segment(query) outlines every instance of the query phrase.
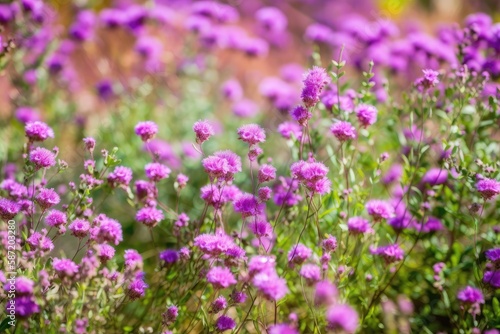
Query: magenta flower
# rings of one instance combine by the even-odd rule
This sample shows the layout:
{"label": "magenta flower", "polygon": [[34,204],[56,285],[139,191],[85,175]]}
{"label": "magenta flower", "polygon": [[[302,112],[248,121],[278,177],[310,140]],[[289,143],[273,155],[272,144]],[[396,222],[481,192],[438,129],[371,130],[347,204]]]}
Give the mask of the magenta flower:
{"label": "magenta flower", "polygon": [[222,315],[217,319],[216,324],[216,328],[218,332],[223,332],[229,330],[231,330],[236,327],[236,322],[231,318],[225,315]]}
{"label": "magenta flower", "polygon": [[234,102],[241,100],[243,96],[243,90],[238,80],[234,79],[230,79],[223,83],[221,90],[222,95],[227,99]]}
{"label": "magenta flower", "polygon": [[95,240],[100,243],[108,242],[117,245],[123,240],[123,236],[121,224],[117,220],[110,218],[103,214],[100,214],[95,218],[93,222],[95,226],[91,230],[91,236],[92,240]]}
{"label": "magenta flower", "polygon": [[379,200],[371,200],[366,203],[365,207],[369,215],[371,215],[375,221],[379,221],[383,219],[388,219],[393,217],[394,215],[394,209],[391,204],[385,201]]}
{"label": "magenta flower", "polygon": [[249,124],[243,126],[239,128],[237,132],[239,137],[237,138],[239,139],[246,143],[250,145],[253,145],[264,142],[266,139],[265,131],[259,125],[255,124]]}
{"label": "magenta flower", "polygon": [[155,122],[150,121],[146,121],[144,122],[139,122],[135,127],[135,133],[139,136],[141,137],[142,141],[147,142],[154,138],[158,131],[158,127]]}
{"label": "magenta flower", "polygon": [[212,302],[210,311],[213,313],[217,313],[223,310],[227,307],[227,301],[225,297],[224,296],[220,296],[217,298]]}
{"label": "magenta flower", "polygon": [[107,244],[99,244],[101,245],[97,245],[97,255],[101,262],[101,263],[105,263],[113,258],[115,254],[115,249],[111,246]]}
{"label": "magenta flower", "polygon": [[141,255],[134,249],[129,249],[124,251],[124,258],[125,262],[124,263],[126,268],[130,269],[128,270],[133,270],[142,269],[143,265],[143,260]]}
{"label": "magenta flower", "polygon": [[21,210],[21,206],[18,203],[8,199],[4,198],[0,198],[0,217],[5,220],[9,220],[15,217],[20,210]]}
{"label": "magenta flower", "polygon": [[82,238],[88,235],[90,227],[90,225],[88,221],[83,219],[75,219],[68,227],[69,229],[75,237]]}
{"label": "magenta flower", "polygon": [[291,248],[291,249],[288,253],[288,261],[292,264],[296,264],[300,265],[312,255],[312,250],[307,247],[304,245],[299,243]]}
{"label": "magenta flower", "polygon": [[80,268],[74,262],[69,259],[63,258],[64,259],[54,258],[52,264],[53,267],[56,272],[59,276],[63,278],[66,277],[71,277],[75,276],[78,272],[78,268]]}
{"label": "magenta flower", "polygon": [[330,305],[336,302],[338,295],[338,290],[334,284],[328,281],[321,281],[316,284],[315,289],[314,299],[315,305]]}
{"label": "magenta flower", "polygon": [[495,197],[499,194],[500,194],[500,182],[493,179],[483,178],[476,183],[476,189],[485,200],[489,200],[494,198]]}
{"label": "magenta flower", "polygon": [[53,241],[52,243],[51,239],[46,236],[47,231],[43,228],[42,233],[38,232],[34,232],[31,236],[26,239],[27,243],[35,250],[39,250],[42,252],[49,252],[53,250],[54,246]]}
{"label": "magenta flower", "polygon": [[321,270],[319,266],[312,264],[304,264],[300,270],[300,275],[305,278],[307,284],[311,285],[320,280],[321,276]]}
{"label": "magenta flower", "polygon": [[46,123],[38,121],[34,121],[36,122],[30,122],[25,125],[25,133],[29,140],[33,142],[38,141],[43,141],[49,138],[54,138],[54,133],[53,131]]}
{"label": "magenta flower", "polygon": [[293,138],[297,139],[301,138],[302,134],[302,132],[301,128],[298,124],[291,122],[287,122],[287,121],[280,124],[277,129],[283,138],[288,139],[288,140]]}
{"label": "magenta flower", "polygon": [[274,271],[276,264],[276,259],[272,256],[254,255],[250,260],[248,264],[249,273],[252,277],[253,276],[258,273],[265,272],[274,272]]}
{"label": "magenta flower", "polygon": [[301,105],[294,107],[290,112],[290,114],[294,120],[295,119],[300,125],[304,126],[306,125],[309,119],[311,119],[312,115],[312,114],[308,109]]}
{"label": "magenta flower", "polygon": [[237,282],[233,275],[229,269],[225,267],[213,267],[207,274],[207,281],[213,285],[216,288],[220,289],[229,287]]}
{"label": "magenta flower", "polygon": [[347,223],[349,232],[356,235],[357,234],[371,233],[373,231],[369,222],[361,217],[353,217],[349,219]]}
{"label": "magenta flower", "polygon": [[38,147],[37,147],[30,152],[29,160],[34,164],[37,169],[44,168],[48,168],[54,166],[56,163],[55,158],[55,154],[52,152],[44,148]]}
{"label": "magenta flower", "polygon": [[231,237],[227,235],[221,230],[217,230],[214,234],[202,234],[198,236],[194,239],[194,246],[198,247],[202,252],[208,255],[214,256],[218,256],[225,253],[229,250],[236,246],[236,245]]}
{"label": "magenta flower", "polygon": [[286,280],[279,277],[274,270],[270,271],[266,271],[259,273],[255,275],[252,281],[253,285],[264,295],[264,297],[270,300],[275,301],[282,299],[288,292],[288,289],[286,284]]}
{"label": "magenta flower", "polygon": [[241,213],[244,218],[257,215],[262,212],[263,209],[257,198],[253,195],[248,193],[243,193],[235,199],[234,204],[233,202],[234,207],[234,211]]}
{"label": "magenta flower", "polygon": [[196,122],[193,126],[193,130],[195,133],[196,137],[196,141],[199,145],[200,144],[208,140],[208,139],[215,134],[213,127],[205,120],[201,121],[201,120]]}
{"label": "magenta flower", "polygon": [[309,108],[315,105],[319,100],[324,87],[326,85],[331,81],[325,69],[315,66],[305,74],[303,82],[304,85],[301,94],[301,98],[305,106]]}
{"label": "magenta flower", "polygon": [[158,163],[150,163],[145,166],[145,171],[146,175],[151,181],[158,182],[158,181],[163,179],[168,178],[171,171],[168,167],[162,164]]}
{"label": "magenta flower", "polygon": [[292,326],[293,325],[283,324],[277,324],[272,326],[271,326],[268,333],[271,334],[299,334],[299,331]]}
{"label": "magenta flower", "polygon": [[404,252],[400,247],[399,245],[395,244],[390,244],[392,245],[382,246],[374,250],[371,250],[372,254],[374,254],[382,256],[387,264],[400,261],[403,260],[404,256]]}
{"label": "magenta flower", "polygon": [[430,168],[422,178],[421,182],[425,184],[428,184],[432,186],[444,184],[447,180],[448,176],[448,171],[443,169],[437,168]]}
{"label": "magenta flower", "polygon": [[60,202],[60,198],[58,194],[52,189],[43,188],[35,198],[35,201],[39,204],[42,209],[46,209],[56,205]]}
{"label": "magenta flower", "polygon": [[463,303],[468,304],[484,304],[484,297],[481,290],[475,288],[470,286],[468,286],[463,289],[460,290],[457,294],[457,299]]}
{"label": "magenta flower", "polygon": [[127,186],[128,186],[133,177],[132,175],[132,171],[130,168],[122,166],[116,166],[113,172],[109,173],[108,177],[108,181],[112,187],[115,187],[120,185]]}
{"label": "magenta flower", "polygon": [[147,226],[148,227],[154,227],[165,218],[162,211],[152,207],[144,207],[137,212],[135,217],[137,221]]}
{"label": "magenta flower", "polygon": [[52,226],[57,227],[57,226],[66,225],[66,219],[67,221],[66,215],[65,213],[58,210],[51,210],[45,217],[45,222],[48,226]]}
{"label": "magenta flower", "polygon": [[340,121],[335,123],[331,126],[330,130],[335,137],[341,142],[344,142],[348,140],[354,139],[357,137],[357,133],[355,128],[348,122],[344,121]]}
{"label": "magenta flower", "polygon": [[488,260],[496,264],[499,263],[500,263],[500,248],[492,248],[494,249],[490,249],[485,252],[485,255]]}
{"label": "magenta flower", "polygon": [[267,164],[262,164],[259,170],[258,177],[259,184],[260,183],[270,181],[276,178],[276,168],[271,165]]}
{"label": "magenta flower", "polygon": [[213,155],[203,159],[202,164],[204,168],[207,173],[213,179],[219,179],[227,181],[231,181],[236,173],[241,171],[241,158],[231,151],[227,150],[228,151],[218,151]]}
{"label": "magenta flower", "polygon": [[328,252],[332,252],[336,250],[337,246],[337,240],[334,236],[328,235],[328,237],[323,240],[322,245],[323,249]]}
{"label": "magenta flower", "polygon": [[148,286],[142,279],[138,278],[135,279],[135,280],[130,283],[127,289],[127,294],[132,300],[137,299],[143,297]]}
{"label": "magenta flower", "polygon": [[375,123],[377,119],[377,115],[378,111],[377,110],[374,106],[365,104],[360,104],[355,110],[358,120],[362,126],[366,128],[367,127]]}
{"label": "magenta flower", "polygon": [[355,333],[359,323],[359,317],[357,312],[351,306],[344,304],[338,304],[329,308],[326,315],[327,325],[328,329],[336,331],[343,331],[347,333]]}

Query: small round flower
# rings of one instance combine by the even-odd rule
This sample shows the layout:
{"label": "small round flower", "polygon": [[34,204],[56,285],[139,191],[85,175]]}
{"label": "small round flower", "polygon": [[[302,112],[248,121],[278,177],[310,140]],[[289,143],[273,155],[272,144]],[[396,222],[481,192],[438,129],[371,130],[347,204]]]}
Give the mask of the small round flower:
{"label": "small round flower", "polygon": [[227,302],[225,297],[224,296],[220,296],[214,300],[211,305],[211,312],[213,313],[217,313],[223,310],[227,307]]}
{"label": "small round flower", "polygon": [[430,168],[422,178],[421,182],[425,184],[429,184],[431,186],[439,185],[443,184],[447,181],[448,175],[448,171],[443,169],[437,168]]}
{"label": "small round flower", "polygon": [[457,295],[457,299],[466,304],[484,304],[484,297],[481,291],[481,290],[475,288],[470,286],[468,286],[458,292]]}
{"label": "small round flower", "polygon": [[254,234],[259,237],[268,237],[272,236],[273,231],[272,227],[270,223],[264,220],[258,219],[253,219],[253,217],[249,223],[248,222],[248,227],[252,232]]}
{"label": "small round flower", "polygon": [[294,107],[290,112],[291,117],[294,119],[300,124],[304,126],[306,125],[309,119],[311,119],[312,115],[312,114],[308,109],[301,105]]}
{"label": "small round flower", "polygon": [[155,122],[150,121],[146,121],[144,122],[139,122],[135,127],[135,132],[137,135],[141,137],[142,141],[147,142],[154,138],[158,131],[158,127]]}
{"label": "small round flower", "polygon": [[217,319],[216,326],[218,332],[223,332],[229,330],[231,330],[236,327],[236,322],[231,318],[227,316],[223,315]]}
{"label": "small round flower", "polygon": [[163,319],[164,321],[167,326],[173,323],[177,318],[179,313],[178,308],[176,305],[170,305],[172,306],[168,306],[166,312],[162,314]]}
{"label": "small round flower", "polygon": [[122,166],[116,166],[113,172],[109,173],[108,178],[108,182],[114,187],[121,185],[126,186],[128,186],[133,176],[132,170],[130,168]]}
{"label": "small round flower", "polygon": [[270,181],[276,178],[276,168],[271,165],[265,164],[264,164],[259,168],[258,179],[259,183]]}
{"label": "small round flower", "polygon": [[493,179],[483,178],[476,183],[476,189],[485,200],[489,200],[494,198],[495,197],[499,194],[500,194],[500,182]]}
{"label": "small round flower", "polygon": [[205,120],[201,121],[201,120],[196,122],[193,126],[193,130],[195,133],[196,137],[196,141],[199,145],[200,144],[208,140],[208,139],[215,134],[213,127]]}
{"label": "small round flower", "polygon": [[309,108],[315,105],[319,100],[324,87],[326,85],[330,82],[330,80],[326,71],[324,68],[317,67],[315,66],[305,74],[303,82],[304,85],[301,94],[301,98],[305,106]]}
{"label": "small round flower", "polygon": [[[34,281],[31,280],[26,277],[22,276],[20,276],[16,278],[15,283],[15,290],[16,296],[19,296],[32,295],[34,290]],[[10,284],[6,284],[6,290],[10,290]]]}
{"label": "small round flower", "polygon": [[300,265],[312,255],[312,253],[311,249],[300,243],[292,247],[288,254],[288,261],[291,263]]}
{"label": "small round flower", "polygon": [[336,250],[337,246],[337,239],[333,236],[329,235],[328,237],[323,240],[322,245],[324,250],[328,252],[331,252]]}
{"label": "small round flower", "polygon": [[141,255],[134,249],[129,249],[124,252],[125,267],[131,270],[141,269],[143,265],[143,260]]}
{"label": "small round flower", "polygon": [[97,226],[92,229],[93,230],[92,234],[96,234],[91,238],[100,243],[105,243],[103,242],[111,243],[117,245],[123,240],[123,236],[121,224],[117,220],[110,218],[103,214],[99,214],[94,220],[94,224]]}
{"label": "small round flower", "polygon": [[259,125],[255,124],[248,124],[239,128],[237,132],[240,140],[249,144],[249,145],[253,145],[264,142],[266,139],[265,131]]}
{"label": "small round flower", "polygon": [[246,293],[242,291],[238,291],[234,290],[231,294],[230,296],[232,301],[237,304],[241,304],[246,302],[247,297]]}
{"label": "small round flower", "polygon": [[301,269],[300,271],[300,275],[305,278],[308,284],[311,285],[320,280],[321,276],[321,271],[319,266],[312,264],[304,264]]}
{"label": "small round flower", "polygon": [[29,140],[33,142],[38,141],[43,141],[49,138],[54,138],[54,133],[53,131],[46,123],[38,121],[34,121],[36,122],[30,122],[26,124],[25,129],[25,133]]}
{"label": "small round flower", "polygon": [[97,255],[102,263],[105,263],[114,257],[115,253],[115,249],[111,246],[107,244],[101,244],[97,246]]}
{"label": "small round flower", "polygon": [[395,244],[390,244],[392,245],[383,246],[371,251],[374,255],[375,254],[382,256],[387,264],[400,261],[403,260],[404,256],[404,252],[400,247],[399,245]]}
{"label": "small round flower", "polygon": [[179,189],[183,189],[187,184],[188,180],[189,182],[189,177],[181,173],[177,175],[176,181],[179,188]]}
{"label": "small round flower", "polygon": [[159,255],[160,260],[164,261],[167,265],[169,264],[173,264],[179,260],[179,254],[176,250],[168,249],[166,250],[161,252]]}
{"label": "small round flower", "polygon": [[53,166],[56,164],[55,155],[54,153],[44,148],[38,147],[37,147],[30,152],[29,160],[34,164],[37,169],[44,168],[48,168]]}
{"label": "small round flower", "polygon": [[270,256],[256,255],[251,258],[248,264],[249,276],[253,276],[258,273],[270,271],[274,271],[276,264],[276,260],[274,257]]}
{"label": "small round flower", "polygon": [[93,152],[95,148],[96,144],[96,142],[94,138],[90,137],[87,137],[83,139],[83,141],[87,150],[90,152]]}
{"label": "small round flower", "polygon": [[383,219],[388,219],[394,216],[394,209],[391,204],[385,201],[379,200],[371,200],[366,203],[365,207],[369,215],[371,215],[375,221],[379,221]]}
{"label": "small round flower", "polygon": [[378,111],[377,110],[374,106],[365,104],[360,104],[355,110],[358,120],[362,126],[366,128],[367,127],[375,123],[377,119],[377,115]]}
{"label": "small round flower", "polygon": [[127,291],[127,294],[132,300],[140,298],[144,296],[145,295],[145,291],[148,287],[148,285],[141,279],[137,278],[129,284]]}
{"label": "small round flower", "polygon": [[157,182],[162,179],[168,178],[171,171],[168,167],[162,164],[158,163],[150,163],[145,166],[145,172],[147,177],[152,181]]}
{"label": "small round flower", "polygon": [[238,80],[234,79],[230,79],[223,83],[222,87],[221,88],[221,92],[224,97],[230,101],[235,102],[239,100],[243,97],[243,90]]}
{"label": "small round flower", "polygon": [[347,223],[349,232],[353,234],[360,234],[369,233],[373,231],[371,227],[369,222],[361,217],[353,217],[349,219]]}
{"label": "small round flower", "polygon": [[74,262],[69,259],[63,258],[64,259],[54,258],[52,264],[53,267],[57,274],[61,277],[71,277],[75,276],[78,272],[78,268],[80,268]]}
{"label": "small round flower", "polygon": [[237,282],[233,275],[229,269],[225,267],[213,267],[207,274],[207,281],[212,284],[216,288],[226,288],[236,283]]}
{"label": "small round flower", "polygon": [[419,88],[424,89],[428,89],[436,86],[439,82],[438,75],[439,77],[439,72],[435,71],[431,69],[425,69],[427,70],[423,70],[424,76],[419,78],[415,81],[415,85]]}
{"label": "small round flower", "polygon": [[72,234],[73,235],[79,238],[82,238],[86,236],[89,232],[90,227],[90,223],[86,220],[82,219],[75,219],[68,227]]}
{"label": "small round flower", "polygon": [[235,212],[241,213],[244,218],[246,217],[253,216],[257,215],[262,212],[262,205],[254,195],[249,193],[243,193],[235,199],[234,204],[233,202]]}
{"label": "small round flower", "polygon": [[261,202],[265,202],[269,200],[271,197],[272,192],[271,188],[267,187],[262,187],[258,189],[258,197]]}
{"label": "small round flower", "polygon": [[355,333],[358,326],[359,320],[358,313],[351,306],[344,304],[338,304],[329,308],[327,312],[326,319],[328,324],[328,328],[331,330],[337,331],[341,330],[347,333]]}
{"label": "small round flower", "polygon": [[497,271],[485,271],[484,274],[483,278],[483,282],[497,289],[500,289],[500,270],[495,270]]}
{"label": "small round flower", "polygon": [[43,188],[35,198],[35,201],[39,204],[42,209],[46,209],[56,205],[60,202],[60,198],[58,194],[51,188],[52,189]]}
{"label": "small round flower", "polygon": [[268,333],[271,334],[299,334],[298,330],[293,327],[292,325],[284,324],[277,324],[272,326],[271,326]]}
{"label": "small round flower", "polygon": [[338,295],[338,291],[335,285],[328,281],[321,281],[316,284],[314,298],[315,305],[330,305],[336,302]]}
{"label": "small round flower", "polygon": [[280,278],[275,271],[265,271],[255,275],[252,281],[253,284],[267,299],[275,301],[279,300],[285,296],[288,292],[288,288],[285,279]]}
{"label": "small round flower", "polygon": [[11,200],[4,198],[0,198],[0,217],[5,220],[9,220],[13,218],[17,215],[21,209],[21,206],[17,203]]}
{"label": "small round flower", "polygon": [[494,249],[490,249],[485,252],[485,255],[488,260],[494,263],[500,263],[500,248],[492,248]]}
{"label": "small round flower", "polygon": [[335,123],[331,126],[330,130],[335,137],[341,142],[344,142],[348,140],[354,139],[358,136],[357,135],[355,128],[351,125],[351,123],[344,121],[340,121],[336,123]]}
{"label": "small round flower", "polygon": [[164,219],[164,216],[162,211],[155,208],[150,207],[146,207],[139,210],[136,215],[136,220],[141,223],[142,223],[148,227],[153,227],[157,225],[158,223]]}

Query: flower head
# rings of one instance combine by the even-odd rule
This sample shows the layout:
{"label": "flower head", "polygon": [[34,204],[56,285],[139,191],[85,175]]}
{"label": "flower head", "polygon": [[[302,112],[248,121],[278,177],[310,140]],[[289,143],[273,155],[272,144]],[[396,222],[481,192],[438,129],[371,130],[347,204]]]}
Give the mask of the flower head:
{"label": "flower head", "polygon": [[196,122],[193,126],[193,131],[195,132],[196,138],[196,142],[200,144],[208,140],[215,133],[213,127],[205,120],[201,121],[201,120]]}
{"label": "flower head", "polygon": [[158,163],[150,163],[145,166],[145,172],[147,177],[152,181],[157,182],[162,179],[168,178],[169,175],[171,171],[168,167],[162,164]]}
{"label": "flower head", "polygon": [[229,330],[231,330],[236,327],[236,322],[231,318],[225,315],[222,315],[217,319],[216,324],[216,328],[218,332],[223,332]]}
{"label": "flower head", "polygon": [[52,129],[45,123],[40,121],[36,121],[34,122],[30,122],[25,125],[25,132],[30,141],[34,142],[35,141],[43,141],[49,138],[54,138],[54,133]]}
{"label": "flower head", "polygon": [[68,227],[74,236],[81,238],[85,237],[89,233],[90,225],[88,221],[83,219],[75,219]]}
{"label": "flower head", "polygon": [[300,124],[304,126],[306,125],[309,119],[311,119],[312,115],[312,114],[308,109],[301,105],[294,107],[290,112],[291,117],[294,119]]}
{"label": "flower head", "polygon": [[111,186],[115,187],[120,185],[127,186],[128,186],[133,176],[132,170],[130,168],[122,166],[116,166],[113,172],[109,173],[108,178],[108,182],[109,182]]}
{"label": "flower head", "polygon": [[330,80],[326,71],[324,68],[316,67],[316,66],[309,70],[306,74],[303,81],[304,86],[303,87],[301,95],[301,98],[305,106],[309,108],[313,106],[318,102],[319,102],[320,96],[325,85],[327,85],[330,81]]}
{"label": "flower head", "polygon": [[139,122],[135,127],[135,133],[139,136],[141,137],[142,141],[147,142],[154,138],[158,131],[158,127],[155,122],[150,121],[146,121],[144,122]]}
{"label": "flower head", "polygon": [[147,226],[148,227],[154,227],[160,222],[164,219],[164,215],[162,211],[152,207],[145,207],[141,209],[136,213],[136,220],[141,223]]}
{"label": "flower head", "polygon": [[80,268],[74,262],[69,259],[63,258],[64,259],[54,258],[52,264],[53,267],[57,274],[62,277],[71,277],[75,276],[78,272],[78,268]]}
{"label": "flower head", "polygon": [[494,198],[495,197],[499,194],[500,194],[500,182],[493,179],[483,178],[476,183],[476,189],[485,200],[489,200]]}
{"label": "flower head", "polygon": [[347,223],[349,232],[353,234],[360,234],[369,233],[373,231],[369,222],[361,217],[353,217],[349,219]]}
{"label": "flower head", "polygon": [[359,320],[358,313],[351,306],[344,304],[338,304],[333,306],[328,309],[326,317],[329,329],[338,331],[339,330],[345,331],[347,333],[354,333],[358,326]]}
{"label": "flower head", "polygon": [[54,166],[56,163],[55,158],[55,154],[52,152],[44,148],[38,147],[37,147],[30,152],[29,160],[34,164],[37,169],[44,168],[48,168]]}
{"label": "flower head", "polygon": [[481,291],[481,290],[475,288],[470,286],[468,286],[463,289],[460,290],[457,294],[457,299],[466,304],[482,304],[486,301],[484,301],[484,297]]}
{"label": "flower head", "polygon": [[344,142],[348,140],[355,139],[357,136],[356,130],[351,124],[351,123],[344,121],[340,121],[335,123],[331,126],[330,130],[335,137],[341,142]]}
{"label": "flower head", "polygon": [[60,198],[58,194],[52,189],[43,188],[35,198],[35,201],[44,209],[46,209],[56,205],[60,202]]}
{"label": "flower head", "polygon": [[264,142],[266,139],[265,131],[259,125],[255,124],[248,124],[239,128],[237,132],[239,137],[237,138],[239,139],[246,143],[250,145],[253,145]]}
{"label": "flower head", "polygon": [[377,110],[374,106],[365,104],[361,104],[355,109],[358,120],[363,127],[367,127],[375,123],[377,119]]}
{"label": "flower head", "polygon": [[236,283],[237,282],[233,275],[229,269],[225,267],[213,267],[207,274],[207,281],[212,284],[216,288],[226,288]]}
{"label": "flower head", "polygon": [[394,209],[391,204],[385,201],[379,200],[371,200],[366,203],[365,207],[369,215],[371,215],[375,221],[379,221],[383,219],[388,219],[394,216]]}

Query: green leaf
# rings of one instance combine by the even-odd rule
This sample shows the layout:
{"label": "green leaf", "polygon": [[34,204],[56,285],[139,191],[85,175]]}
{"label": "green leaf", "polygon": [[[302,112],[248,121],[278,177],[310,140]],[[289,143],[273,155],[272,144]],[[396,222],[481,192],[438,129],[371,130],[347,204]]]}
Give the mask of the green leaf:
{"label": "green leaf", "polygon": [[7,329],[13,327],[8,322],[12,320],[9,318],[5,318],[0,324],[0,333],[5,332]]}

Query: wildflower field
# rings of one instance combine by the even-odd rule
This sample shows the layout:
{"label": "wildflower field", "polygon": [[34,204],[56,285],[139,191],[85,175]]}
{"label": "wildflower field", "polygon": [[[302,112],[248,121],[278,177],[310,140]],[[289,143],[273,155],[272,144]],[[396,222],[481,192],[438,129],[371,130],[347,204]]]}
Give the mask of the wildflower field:
{"label": "wildflower field", "polygon": [[500,334],[500,5],[496,1],[298,0],[51,0],[3,0],[0,9],[0,333],[92,333],[256,333],[279,334],[316,333],[423,333]]}

